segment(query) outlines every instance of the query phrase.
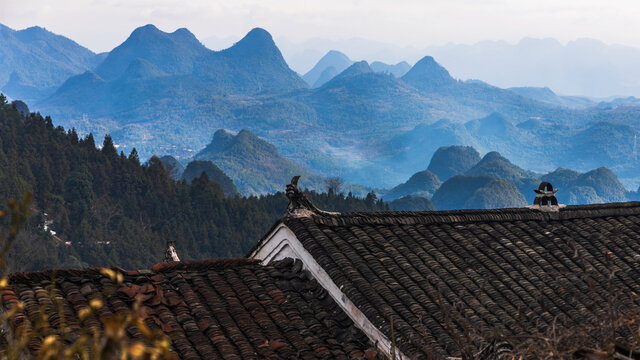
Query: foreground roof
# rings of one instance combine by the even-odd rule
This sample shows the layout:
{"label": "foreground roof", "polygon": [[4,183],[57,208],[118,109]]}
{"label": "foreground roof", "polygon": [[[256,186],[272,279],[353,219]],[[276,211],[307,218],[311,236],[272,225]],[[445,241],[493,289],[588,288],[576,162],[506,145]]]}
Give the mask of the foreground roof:
{"label": "foreground roof", "polygon": [[[136,298],[141,298],[146,325],[152,328],[160,329],[171,338],[173,349],[181,359],[243,359],[258,358],[281,359],[340,359],[361,358],[369,347],[367,337],[353,325],[351,321],[315,281],[309,279],[301,264],[290,259],[263,266],[256,261],[245,259],[226,259],[191,262],[162,263],[147,271],[123,271],[124,280],[114,293],[105,298],[106,289],[113,284],[98,268],[79,270],[53,270],[38,272],[13,274],[10,278],[10,286],[1,292],[2,306],[6,309],[12,308],[19,300],[25,304],[24,310],[15,317],[11,327],[29,326],[28,321],[36,318],[42,304],[50,296],[45,290],[55,281],[55,295],[62,303],[67,325],[72,329],[99,324],[95,317],[79,322],[77,313],[88,306],[91,299],[103,299],[106,306],[99,310],[99,316],[107,316],[116,312],[129,310]],[[60,316],[52,312],[48,317],[52,326],[59,326]],[[40,339],[30,343],[31,350],[36,352],[40,345]],[[132,329],[128,329],[132,338],[142,338],[141,334]]]}
{"label": "foreground roof", "polygon": [[612,288],[640,292],[640,202],[561,207],[549,212],[531,208],[421,212],[330,213],[314,210],[292,212],[275,226],[286,225],[332,280],[369,320],[390,339],[393,318],[395,341],[403,354],[411,358],[439,358],[459,354],[458,345],[463,329],[472,328],[486,336],[525,334],[544,330],[555,318],[559,323],[578,324],[588,316],[605,308]]}

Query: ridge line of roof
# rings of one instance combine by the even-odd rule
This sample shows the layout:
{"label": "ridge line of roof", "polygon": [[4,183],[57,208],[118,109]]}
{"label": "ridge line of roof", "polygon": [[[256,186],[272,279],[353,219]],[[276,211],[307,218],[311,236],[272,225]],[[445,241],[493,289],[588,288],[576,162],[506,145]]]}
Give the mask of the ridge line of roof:
{"label": "ridge line of roof", "polygon": [[82,274],[91,273],[102,276],[100,271],[103,269],[108,269],[120,272],[124,275],[131,275],[136,276],[139,272],[139,270],[129,271],[116,266],[108,266],[104,267],[73,268],[56,268],[34,271],[27,271],[12,273],[8,275],[9,282],[12,284],[24,282],[30,282],[36,279],[44,280],[45,279],[52,279],[59,276],[68,277],[79,276]]}
{"label": "ridge line of roof", "polygon": [[240,265],[260,264],[257,260],[250,259],[245,257],[241,257],[237,258],[215,258],[211,259],[187,261],[173,262],[162,262],[155,265],[150,269],[157,273],[162,273],[162,272],[188,269],[193,270],[223,269]]}
{"label": "ridge line of roof", "polygon": [[218,258],[179,262],[163,262],[156,264],[149,269],[127,270],[116,266],[100,267],[78,268],[57,268],[28,272],[17,272],[8,275],[9,282],[13,284],[38,280],[53,279],[59,277],[67,277],[80,276],[89,273],[93,273],[97,276],[104,276],[100,273],[102,269],[109,269],[120,272],[124,275],[130,276],[149,275],[161,273],[168,271],[179,270],[219,270],[240,265],[259,264],[259,262],[255,260],[242,257],[243,258]]}
{"label": "ridge line of roof", "polygon": [[533,221],[565,220],[575,218],[586,218],[640,214],[640,201],[583,205],[570,205],[562,208],[555,212],[549,212],[528,208],[475,209],[412,212],[404,211],[362,212],[340,213],[336,214],[318,213],[303,217],[284,217],[280,221],[310,219],[318,223],[329,225],[366,222],[383,224],[390,223],[412,224],[417,223],[452,223],[490,221],[512,221],[516,220]]}

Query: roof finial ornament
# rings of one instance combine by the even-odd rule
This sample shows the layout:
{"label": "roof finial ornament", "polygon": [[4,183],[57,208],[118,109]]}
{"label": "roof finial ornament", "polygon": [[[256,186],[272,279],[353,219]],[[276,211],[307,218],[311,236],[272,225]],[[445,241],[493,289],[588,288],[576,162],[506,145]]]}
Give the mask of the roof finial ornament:
{"label": "roof finial ornament", "polygon": [[177,252],[175,248],[175,241],[168,241],[167,243],[167,247],[165,253],[164,262],[179,262],[180,260],[178,256]]}
{"label": "roof finial ornament", "polygon": [[302,191],[298,187],[298,181],[301,176],[294,176],[291,181],[291,183],[286,186],[286,195],[289,201],[287,208],[287,213],[290,215],[307,215],[304,213],[310,212],[314,212],[318,213],[323,212],[317,208],[310,202]]}
{"label": "roof finial ornament", "polygon": [[557,199],[555,195],[558,190],[553,188],[553,186],[548,182],[541,182],[538,189],[533,191],[537,194],[536,195],[533,205],[527,207],[544,211],[559,211],[559,209],[565,207],[565,205],[559,205]]}
{"label": "roof finial ornament", "polygon": [[553,186],[548,182],[541,182],[538,189],[533,191],[537,194],[534,200],[534,205],[547,206],[554,205],[558,206],[558,202],[554,194],[559,190],[553,188]]}

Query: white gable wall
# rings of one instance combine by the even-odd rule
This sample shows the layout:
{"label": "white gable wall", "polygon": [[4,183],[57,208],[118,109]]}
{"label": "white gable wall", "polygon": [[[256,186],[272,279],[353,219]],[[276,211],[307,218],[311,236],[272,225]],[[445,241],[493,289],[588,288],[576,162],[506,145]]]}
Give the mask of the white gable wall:
{"label": "white gable wall", "polygon": [[[281,223],[277,228],[272,231],[250,255],[251,258],[260,260],[263,265],[269,264],[270,262],[283,259],[288,257],[301,260],[303,264],[303,268],[309,271],[316,280],[330,295],[333,299],[352,320],[369,338],[373,343],[377,344],[378,349],[389,358],[392,358],[392,343],[380,330],[375,327],[353,302],[351,302],[348,298],[333,281],[328,274],[316,261],[297,238],[291,229]],[[396,354],[394,358],[404,360],[409,358],[396,349]]]}

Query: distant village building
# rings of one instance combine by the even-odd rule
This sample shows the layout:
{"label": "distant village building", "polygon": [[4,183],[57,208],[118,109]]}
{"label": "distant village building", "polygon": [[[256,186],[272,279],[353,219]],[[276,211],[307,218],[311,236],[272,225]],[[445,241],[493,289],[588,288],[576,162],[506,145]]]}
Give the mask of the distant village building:
{"label": "distant village building", "polygon": [[[288,359],[459,359],[461,342],[468,336],[481,345],[474,358],[496,359],[507,350],[501,347],[502,337],[533,335],[556,323],[581,325],[595,314],[605,313],[613,298],[621,312],[634,305],[617,291],[640,293],[640,202],[576,206],[557,205],[552,185],[543,184],[537,192],[536,204],[526,208],[419,212],[335,213],[319,210],[298,190],[296,177],[286,189],[290,203],[286,213],[245,258],[179,262],[174,243],[167,248],[166,261],[149,270],[123,271],[124,279],[117,291],[106,299],[108,313],[129,309],[137,298],[143,303],[146,324],[171,336],[173,351],[182,359],[240,359],[251,358]],[[76,314],[104,292],[105,278],[97,268],[12,274],[9,287],[1,291],[2,309],[9,310],[20,300],[26,305],[10,328],[15,330],[37,316],[43,290],[53,277],[66,314]],[[576,352],[575,357],[589,357],[587,352]],[[30,348],[35,352],[41,344],[34,342]]]}

